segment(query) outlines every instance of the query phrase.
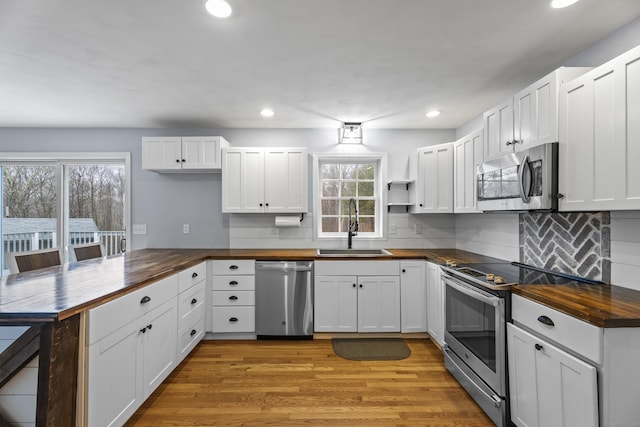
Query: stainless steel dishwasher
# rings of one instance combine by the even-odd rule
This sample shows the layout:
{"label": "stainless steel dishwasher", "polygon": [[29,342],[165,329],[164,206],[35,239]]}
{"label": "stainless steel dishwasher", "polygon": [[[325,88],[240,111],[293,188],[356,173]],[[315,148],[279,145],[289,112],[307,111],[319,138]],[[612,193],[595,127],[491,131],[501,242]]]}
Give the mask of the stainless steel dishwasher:
{"label": "stainless steel dishwasher", "polygon": [[281,262],[256,262],[255,266],[256,272],[256,302],[255,306],[256,334],[258,338],[273,338],[277,337],[298,338],[313,338],[313,261],[283,261]]}

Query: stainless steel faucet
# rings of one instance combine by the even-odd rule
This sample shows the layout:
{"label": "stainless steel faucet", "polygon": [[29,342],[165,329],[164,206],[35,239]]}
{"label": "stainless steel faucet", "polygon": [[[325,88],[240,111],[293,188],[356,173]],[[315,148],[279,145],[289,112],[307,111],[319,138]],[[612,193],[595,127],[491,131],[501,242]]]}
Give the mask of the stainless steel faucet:
{"label": "stainless steel faucet", "polygon": [[[357,236],[358,230],[359,229],[358,220],[357,204],[355,198],[349,199],[348,212],[348,249],[352,249],[352,240],[353,236]],[[353,207],[354,217],[355,219],[352,223],[352,205]]]}

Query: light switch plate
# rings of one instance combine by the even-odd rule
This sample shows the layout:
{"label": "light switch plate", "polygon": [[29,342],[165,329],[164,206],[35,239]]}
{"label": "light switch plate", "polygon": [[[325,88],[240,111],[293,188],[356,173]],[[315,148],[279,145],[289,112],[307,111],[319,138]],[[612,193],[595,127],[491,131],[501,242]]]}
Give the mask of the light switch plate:
{"label": "light switch plate", "polygon": [[183,234],[189,234],[190,232],[190,228],[189,224],[183,224]]}
{"label": "light switch plate", "polygon": [[135,235],[146,235],[147,233],[147,225],[145,224],[133,224],[132,227],[132,233]]}
{"label": "light switch plate", "polygon": [[389,224],[389,234],[396,234],[397,230],[396,224]]}

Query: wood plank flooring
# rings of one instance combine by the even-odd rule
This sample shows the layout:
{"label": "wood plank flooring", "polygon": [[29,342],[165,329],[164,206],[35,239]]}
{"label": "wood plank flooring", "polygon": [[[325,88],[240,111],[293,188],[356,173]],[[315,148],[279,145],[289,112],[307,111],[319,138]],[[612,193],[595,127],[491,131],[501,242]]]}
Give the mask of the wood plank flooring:
{"label": "wood plank flooring", "polygon": [[398,361],[352,361],[343,359],[333,353],[330,340],[288,341],[203,341],[155,392],[127,423],[127,427],[162,426],[396,426],[442,426],[488,427],[494,425],[446,370],[440,350],[428,339],[409,339],[411,357]]}

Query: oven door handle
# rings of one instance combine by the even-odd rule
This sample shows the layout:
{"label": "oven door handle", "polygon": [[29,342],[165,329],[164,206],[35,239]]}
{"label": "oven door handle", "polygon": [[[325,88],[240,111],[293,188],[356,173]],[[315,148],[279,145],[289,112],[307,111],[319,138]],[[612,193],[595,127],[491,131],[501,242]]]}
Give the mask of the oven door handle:
{"label": "oven door handle", "polygon": [[446,276],[445,275],[444,280],[446,285],[450,286],[460,292],[465,294],[470,297],[490,305],[494,307],[499,307],[501,298],[494,296],[488,296],[482,291],[470,288],[453,278]]}

